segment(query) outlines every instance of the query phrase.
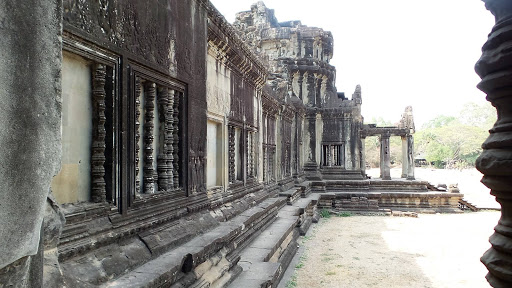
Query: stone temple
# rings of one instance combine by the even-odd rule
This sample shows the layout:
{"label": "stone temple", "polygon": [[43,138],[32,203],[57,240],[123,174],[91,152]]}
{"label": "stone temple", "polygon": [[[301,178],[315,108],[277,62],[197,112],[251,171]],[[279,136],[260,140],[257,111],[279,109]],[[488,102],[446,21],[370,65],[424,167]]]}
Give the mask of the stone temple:
{"label": "stone temple", "polygon": [[[124,0],[78,1],[74,0],[24,1],[3,0],[0,5],[0,97],[2,101],[0,139],[0,178],[4,186],[0,198],[0,287],[276,287],[296,251],[298,239],[318,217],[318,208],[373,211],[384,209],[455,212],[462,194],[432,190],[428,182],[414,178],[414,124],[411,107],[407,107],[396,127],[381,127],[365,123],[361,113],[363,87],[356,86],[350,98],[335,88],[336,70],[329,62],[333,55],[332,33],[296,21],[278,22],[273,11],[260,2],[237,14],[235,23],[229,24],[208,0]],[[512,4],[504,0],[485,0],[486,6],[496,17],[496,23],[475,70],[483,79],[479,86],[497,109],[499,116],[477,165],[485,175],[483,180],[502,205],[502,217],[491,239],[492,248],[481,258],[490,271],[486,279],[495,287],[510,287],[512,282],[512,224],[510,192],[512,186],[510,73],[512,36]],[[368,137],[380,137],[381,177],[376,179],[367,177],[364,140]],[[402,137],[402,178],[390,179],[389,137]]]}

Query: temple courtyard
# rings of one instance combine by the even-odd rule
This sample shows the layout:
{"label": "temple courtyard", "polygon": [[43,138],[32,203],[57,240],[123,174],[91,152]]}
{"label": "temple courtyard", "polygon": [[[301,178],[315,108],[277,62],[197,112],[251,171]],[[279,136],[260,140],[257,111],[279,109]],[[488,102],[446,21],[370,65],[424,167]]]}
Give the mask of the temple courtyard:
{"label": "temple courtyard", "polygon": [[[484,277],[488,271],[479,259],[490,246],[488,239],[500,216],[500,212],[485,209],[478,212],[465,211],[459,214],[418,214],[418,217],[375,216],[363,216],[347,213],[324,218],[299,240],[299,249],[278,287],[426,287],[490,287]],[[422,168],[417,171],[417,176],[430,176],[431,183],[458,183],[467,200],[483,208],[499,207],[485,187],[479,183],[480,173],[475,170],[441,170]]]}

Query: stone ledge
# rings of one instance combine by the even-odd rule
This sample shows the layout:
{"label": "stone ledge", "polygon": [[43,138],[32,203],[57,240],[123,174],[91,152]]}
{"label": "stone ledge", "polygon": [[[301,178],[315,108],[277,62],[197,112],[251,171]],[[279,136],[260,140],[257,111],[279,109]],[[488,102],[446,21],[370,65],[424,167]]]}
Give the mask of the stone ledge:
{"label": "stone ledge", "polygon": [[[249,232],[255,233],[255,230],[250,231],[259,219],[269,221],[275,217],[277,210],[285,204],[285,199],[274,198],[265,200],[265,201],[228,221],[221,223],[217,227],[210,231],[198,236],[168,252],[125,274],[119,278],[104,284],[102,287],[158,287],[161,285],[170,285],[182,278],[189,272],[208,260],[222,249],[225,249],[224,257],[236,248],[238,242],[237,238],[244,238],[243,235]],[[227,266],[233,266],[233,262],[231,264]]]}

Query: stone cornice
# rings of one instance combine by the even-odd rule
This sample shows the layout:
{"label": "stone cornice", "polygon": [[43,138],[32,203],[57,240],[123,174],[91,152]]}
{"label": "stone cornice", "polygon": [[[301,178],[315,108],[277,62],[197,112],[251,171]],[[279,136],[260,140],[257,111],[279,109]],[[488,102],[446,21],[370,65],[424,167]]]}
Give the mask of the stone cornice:
{"label": "stone cornice", "polygon": [[254,83],[257,88],[262,88],[266,81],[268,70],[263,63],[249,48],[239,37],[234,29],[212,4],[209,1],[206,6],[208,17],[208,43],[210,51],[215,53],[215,57],[219,60],[225,63],[229,67],[247,79]]}

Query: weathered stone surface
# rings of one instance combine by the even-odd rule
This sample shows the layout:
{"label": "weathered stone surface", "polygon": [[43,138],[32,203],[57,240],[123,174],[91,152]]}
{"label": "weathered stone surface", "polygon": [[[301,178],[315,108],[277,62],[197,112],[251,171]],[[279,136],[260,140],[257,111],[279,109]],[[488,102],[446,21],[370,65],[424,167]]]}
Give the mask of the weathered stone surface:
{"label": "weathered stone surface", "polygon": [[[4,123],[0,133],[0,145],[3,149],[0,153],[0,179],[2,183],[2,193],[0,193],[0,270],[0,282],[9,284],[12,280],[17,287],[42,287],[42,279],[34,279],[27,274],[31,270],[42,272],[42,262],[31,256],[38,252],[46,200],[52,176],[56,174],[59,168],[60,140],[60,115],[61,17],[61,1],[13,1],[7,0],[0,3],[0,81],[0,100],[3,104],[0,113],[0,121]],[[4,282],[5,277],[12,279]]]}
{"label": "weathered stone surface", "polygon": [[58,246],[62,230],[65,223],[65,217],[52,195],[51,192],[48,196],[45,209],[45,214],[43,224],[43,241],[44,257],[43,261],[44,265],[43,270],[43,287],[60,287],[64,286],[64,282],[62,273],[58,259]]}

